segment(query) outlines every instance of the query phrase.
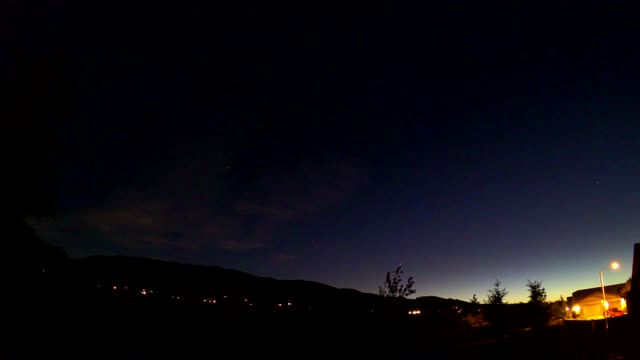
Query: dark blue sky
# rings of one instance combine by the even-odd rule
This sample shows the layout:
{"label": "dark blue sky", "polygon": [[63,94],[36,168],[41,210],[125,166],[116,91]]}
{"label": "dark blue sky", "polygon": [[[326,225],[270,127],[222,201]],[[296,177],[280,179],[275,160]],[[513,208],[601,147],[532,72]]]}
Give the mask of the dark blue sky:
{"label": "dark blue sky", "polygon": [[552,300],[579,289],[599,285],[598,272],[612,259],[622,260],[622,270],[604,273],[607,283],[624,282],[630,275],[632,246],[640,236],[639,92],[637,32],[631,12],[615,4],[578,8],[527,4],[502,7],[465,1],[452,6],[382,8],[291,4],[284,6],[238,2],[231,4],[139,2],[50,5],[43,12],[31,7],[18,27],[19,42],[28,51],[46,55],[62,51],[74,87],[73,108],[79,120],[60,124],[64,147],[54,160],[59,175],[57,221],[38,225],[40,234],[76,256],[103,253],[145,256],[226,267],[275,278],[301,278],[375,293],[386,272],[401,263],[416,280],[417,294],[469,299],[475,292],[482,299],[497,276],[508,289],[510,302],[526,300],[526,280],[542,280]]}

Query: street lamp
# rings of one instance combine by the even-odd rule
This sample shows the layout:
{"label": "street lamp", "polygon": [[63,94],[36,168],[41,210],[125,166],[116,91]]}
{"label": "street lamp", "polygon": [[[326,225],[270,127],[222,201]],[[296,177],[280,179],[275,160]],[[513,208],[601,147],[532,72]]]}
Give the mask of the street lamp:
{"label": "street lamp", "polygon": [[605,326],[608,331],[608,321],[606,312],[607,310],[607,303],[604,286],[603,275],[603,271],[608,268],[610,268],[613,270],[617,270],[620,266],[620,264],[616,261],[614,261],[606,267],[601,270],[599,274],[600,274],[600,280],[602,293],[603,309],[603,315],[605,319]]}

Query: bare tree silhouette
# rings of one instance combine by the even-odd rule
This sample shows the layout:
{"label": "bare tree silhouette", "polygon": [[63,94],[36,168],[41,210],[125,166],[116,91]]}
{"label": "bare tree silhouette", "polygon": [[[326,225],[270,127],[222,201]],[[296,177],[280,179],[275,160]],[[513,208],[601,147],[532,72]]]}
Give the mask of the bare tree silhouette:
{"label": "bare tree silhouette", "polygon": [[383,285],[379,287],[379,295],[387,297],[399,297],[404,298],[409,296],[415,293],[416,291],[413,287],[415,283],[412,277],[408,277],[406,284],[403,284],[402,274],[403,275],[402,265],[399,265],[393,273],[393,279],[391,276],[391,272],[387,272],[385,281]]}

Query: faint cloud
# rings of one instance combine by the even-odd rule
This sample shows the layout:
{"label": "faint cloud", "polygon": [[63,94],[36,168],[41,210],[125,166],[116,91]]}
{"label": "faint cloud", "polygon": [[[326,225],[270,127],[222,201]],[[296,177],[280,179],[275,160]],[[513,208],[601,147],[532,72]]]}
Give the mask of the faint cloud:
{"label": "faint cloud", "polygon": [[152,202],[128,204],[124,204],[120,207],[117,206],[110,209],[90,210],[81,215],[87,224],[92,225],[101,230],[107,232],[131,229],[152,229],[167,223],[168,217],[168,212],[171,206],[170,202],[157,202]]}
{"label": "faint cloud", "polygon": [[245,239],[239,240],[227,240],[217,241],[216,243],[218,247],[227,250],[236,251],[240,251],[258,249],[265,247],[265,241],[252,241]]}
{"label": "faint cloud", "polygon": [[235,203],[235,210],[238,215],[259,215],[259,216],[279,221],[286,221],[290,220],[294,217],[295,213],[290,209],[284,208],[278,205],[268,205],[260,204],[252,202],[245,200],[240,200]]}
{"label": "faint cloud", "polygon": [[279,252],[277,253],[272,254],[272,255],[273,258],[278,261],[285,262],[292,261],[297,259],[297,255],[287,253]]}
{"label": "faint cloud", "polygon": [[233,207],[233,218],[238,221],[238,226],[244,231],[241,236],[234,237],[233,241],[225,240],[221,243],[222,247],[229,248],[230,243],[235,248],[243,248],[242,243],[247,242],[247,248],[270,247],[274,245],[274,233],[285,226],[332,207],[344,200],[359,186],[365,183],[367,179],[361,167],[357,166],[355,162],[343,160],[338,162],[319,164],[308,164],[296,170],[272,174],[262,178],[245,198],[236,200]]}
{"label": "faint cloud", "polygon": [[[240,197],[230,199],[226,206],[221,207],[216,197],[207,192],[206,188],[198,187],[198,192],[202,192],[202,196],[183,191],[157,191],[151,192],[133,191],[116,195],[102,209],[95,208],[65,215],[57,224],[48,224],[47,231],[51,234],[57,231],[58,235],[73,233],[91,234],[131,249],[168,249],[198,251],[209,248],[216,248],[233,251],[243,251],[268,248],[273,248],[277,243],[276,235],[289,225],[333,206],[342,201],[367,179],[361,169],[348,160],[330,163],[310,164],[295,170],[263,176]],[[296,259],[296,255],[281,252],[273,254],[273,258],[280,261],[290,261]]]}

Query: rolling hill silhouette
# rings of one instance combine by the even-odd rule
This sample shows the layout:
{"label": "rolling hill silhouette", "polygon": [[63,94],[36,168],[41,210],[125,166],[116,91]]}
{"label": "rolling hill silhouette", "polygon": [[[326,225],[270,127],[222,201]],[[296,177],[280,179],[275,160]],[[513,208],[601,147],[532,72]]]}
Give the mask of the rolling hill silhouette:
{"label": "rolling hill silhouette", "polygon": [[424,314],[450,312],[456,307],[461,308],[469,304],[461,300],[444,299],[436,296],[420,297],[416,299],[390,299],[352,289],[338,288],[317,282],[304,280],[282,280],[258,276],[235,270],[214,266],[204,266],[144,258],[117,256],[92,256],[78,259],[70,259],[66,268],[66,278],[72,279],[73,287],[87,291],[129,298],[141,298],[141,292],[145,292],[145,299],[153,299],[157,302],[172,302],[184,304],[199,304],[210,300],[212,304],[246,308],[255,311],[274,310],[299,312],[304,311],[358,314],[376,312],[389,312],[406,314],[407,309],[421,308]]}
{"label": "rolling hill silhouette", "polygon": [[88,288],[94,287],[108,290],[127,291],[135,296],[144,290],[149,295],[166,300],[179,298],[182,303],[198,303],[208,299],[216,300],[216,304],[243,302],[260,309],[285,306],[317,310],[331,308],[340,308],[350,311],[375,307],[380,301],[379,296],[360,292],[352,289],[341,289],[317,282],[302,280],[280,280],[252,275],[240,271],[213,266],[204,266],[144,258],[116,256],[93,256],[84,258],[70,260],[70,266],[66,269],[75,279],[75,283]]}

